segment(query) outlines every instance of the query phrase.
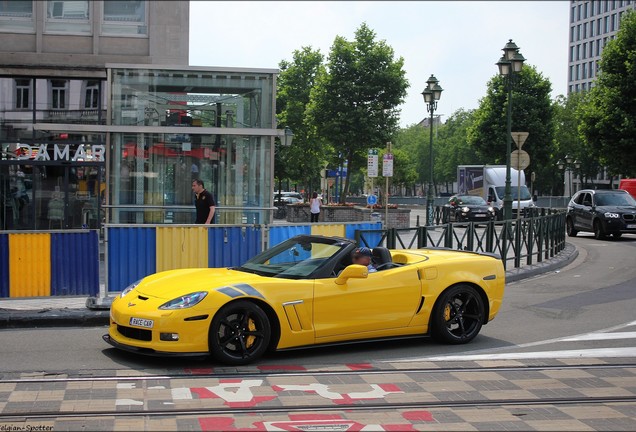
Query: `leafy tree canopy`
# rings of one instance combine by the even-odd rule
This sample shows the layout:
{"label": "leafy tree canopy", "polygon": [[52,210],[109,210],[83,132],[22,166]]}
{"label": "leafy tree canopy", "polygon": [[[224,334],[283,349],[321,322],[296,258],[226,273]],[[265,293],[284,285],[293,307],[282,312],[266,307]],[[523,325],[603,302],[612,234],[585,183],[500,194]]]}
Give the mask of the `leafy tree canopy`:
{"label": "leafy tree canopy", "polygon": [[636,176],[636,11],[626,11],[621,18],[620,27],[615,39],[609,41],[603,50],[596,84],[589,93],[589,98],[580,108],[581,123],[580,130],[584,138],[589,144],[591,150],[601,164],[605,165],[611,173],[632,176]]}
{"label": "leafy tree canopy", "polygon": [[400,112],[395,108],[403,102],[408,84],[405,75],[403,58],[395,59],[393,49],[383,41],[376,41],[376,34],[364,23],[355,31],[355,40],[350,42],[339,36],[335,38],[327,63],[327,73],[320,75],[311,93],[311,101],[308,111],[309,121],[316,126],[317,135],[330,143],[333,152],[330,162],[334,165],[343,160],[347,162],[348,172],[341,200],[343,202],[349,189],[349,172],[360,169],[369,148],[383,148],[397,128]]}
{"label": "leafy tree canopy", "polygon": [[294,51],[292,62],[282,60],[279,65],[281,71],[277,81],[277,117],[280,125],[290,127],[294,134],[293,143],[291,147],[278,146],[275,161],[275,177],[280,181],[284,179],[294,179],[305,185],[314,185],[314,189],[319,188],[320,172],[324,165],[324,158],[321,152],[321,141],[316,137],[314,128],[304,121],[310,98],[310,92],[319,76],[325,73],[323,62],[323,56],[318,50],[314,50],[310,47],[304,47],[299,50]]}
{"label": "leafy tree canopy", "polygon": [[[552,175],[555,169],[552,162],[551,153],[554,131],[552,103],[550,99],[551,83],[531,65],[524,65],[523,69],[515,78],[512,93],[512,132],[519,131],[530,132],[522,149],[529,153],[531,162],[525,173],[534,172],[538,175],[536,187],[540,190],[549,189],[552,182]],[[479,108],[475,112],[474,122],[469,129],[468,142],[477,152],[481,164],[506,164],[507,138],[507,115],[508,93],[504,76],[497,75],[489,81],[486,96],[481,99]],[[512,141],[512,150],[516,150],[516,145]]]}

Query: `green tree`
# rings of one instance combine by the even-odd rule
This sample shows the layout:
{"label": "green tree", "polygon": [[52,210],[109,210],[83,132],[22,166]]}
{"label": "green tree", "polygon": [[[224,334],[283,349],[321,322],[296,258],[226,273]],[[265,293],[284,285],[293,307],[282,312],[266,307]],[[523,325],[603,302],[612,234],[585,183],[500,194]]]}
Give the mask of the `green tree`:
{"label": "green tree", "polygon": [[416,184],[422,184],[424,179],[423,164],[422,147],[425,140],[428,137],[427,130],[420,125],[415,124],[399,130],[394,137],[394,166],[395,170],[394,175],[393,184],[400,186],[408,191],[407,195],[414,195],[417,193],[416,188]]}
{"label": "green tree", "polygon": [[346,161],[348,168],[344,190],[339,201],[344,202],[349,189],[351,171],[360,170],[369,148],[384,148],[397,128],[399,113],[396,107],[403,102],[408,84],[403,67],[404,58],[394,59],[394,50],[384,42],[375,40],[376,35],[364,22],[355,33],[355,40],[351,42],[337,35],[331,49],[327,64],[327,73],[320,76],[312,91],[309,111],[310,123],[315,124],[317,135],[329,142],[331,154],[330,163],[335,167]]}
{"label": "green tree", "polygon": [[444,124],[440,127],[437,140],[439,143],[435,150],[435,178],[438,183],[451,183],[457,180],[457,165],[477,164],[480,162],[474,150],[469,144],[467,138],[468,132],[474,121],[474,110],[469,110],[459,109],[452,114]]}
{"label": "green tree", "polygon": [[[584,188],[588,182],[586,179],[593,179],[601,168],[599,163],[588,143],[582,136],[579,131],[581,123],[580,114],[580,108],[585,101],[587,94],[583,92],[572,92],[567,97],[559,95],[553,103],[555,131],[555,138],[552,158],[553,162],[552,166],[556,166],[559,161],[565,161],[567,156],[581,164],[575,171],[583,180]],[[552,178],[552,195],[560,195],[563,191],[563,171],[554,170]]]}
{"label": "green tree", "polygon": [[626,11],[621,18],[620,27],[615,39],[609,41],[603,50],[596,85],[589,91],[589,98],[581,108],[581,125],[580,130],[585,140],[590,144],[590,148],[601,164],[607,167],[610,173],[631,176],[636,176],[636,11]]}
{"label": "green tree", "polygon": [[[531,162],[525,174],[533,171],[537,173],[537,181],[534,187],[540,191],[551,190],[551,178],[555,168],[552,158],[552,147],[554,134],[553,107],[550,99],[551,83],[532,66],[526,64],[516,78],[512,93],[512,131],[524,131],[530,133],[522,149],[529,153]],[[498,75],[489,80],[486,96],[480,101],[480,105],[475,114],[474,122],[469,131],[469,143],[474,148],[483,164],[505,164],[507,144],[507,106],[508,100],[504,77]],[[517,148],[513,141],[512,150]]]}
{"label": "green tree", "polygon": [[319,189],[320,173],[324,163],[320,140],[316,137],[314,128],[305,121],[306,112],[310,99],[310,92],[319,76],[324,73],[323,56],[318,50],[314,50],[310,47],[304,47],[293,52],[293,58],[291,62],[284,60],[280,62],[279,67],[281,71],[277,81],[277,118],[279,123],[290,128],[294,134],[293,142],[291,147],[278,146],[276,151],[274,172],[279,184],[278,189],[285,178],[297,181],[311,189]]}

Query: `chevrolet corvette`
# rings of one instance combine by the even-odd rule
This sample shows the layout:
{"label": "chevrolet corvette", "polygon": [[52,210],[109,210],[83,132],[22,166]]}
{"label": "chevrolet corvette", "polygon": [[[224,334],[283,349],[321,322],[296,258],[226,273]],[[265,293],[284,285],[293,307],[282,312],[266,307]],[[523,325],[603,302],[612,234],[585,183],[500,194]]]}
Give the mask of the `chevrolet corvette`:
{"label": "chevrolet corvette", "polygon": [[343,238],[300,234],[262,252],[236,268],[191,268],[165,271],[150,275],[124,289],[113,301],[110,311],[110,326],[104,340],[118,349],[153,355],[209,354],[217,362],[239,366],[255,361],[269,351],[349,342],[429,335],[442,343],[461,344],[473,340],[484,325],[494,319],[502,303],[505,281],[505,273],[501,260],[493,254],[431,248],[390,250],[382,247],[372,248],[374,273],[365,266],[351,263],[351,254],[358,244]]}

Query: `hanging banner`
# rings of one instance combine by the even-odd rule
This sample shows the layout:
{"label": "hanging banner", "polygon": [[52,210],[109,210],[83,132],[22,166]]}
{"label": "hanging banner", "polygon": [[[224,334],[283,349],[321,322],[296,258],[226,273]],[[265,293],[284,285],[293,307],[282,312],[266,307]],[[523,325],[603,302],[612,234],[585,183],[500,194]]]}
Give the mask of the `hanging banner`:
{"label": "hanging banner", "polygon": [[393,175],[393,155],[390,153],[383,155],[383,174],[381,174],[385,177],[392,177]]}

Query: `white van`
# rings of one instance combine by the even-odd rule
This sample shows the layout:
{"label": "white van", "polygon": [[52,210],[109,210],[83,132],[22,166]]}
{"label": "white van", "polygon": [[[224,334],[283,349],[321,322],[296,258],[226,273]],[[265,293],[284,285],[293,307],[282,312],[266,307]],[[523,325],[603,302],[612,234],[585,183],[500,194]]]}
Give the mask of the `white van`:
{"label": "white van", "polygon": [[[474,165],[463,165],[458,167],[458,193],[462,194],[477,195],[481,196],[491,205],[497,209],[499,219],[502,219],[503,213],[505,190],[506,166]],[[524,209],[535,206],[530,192],[525,183],[525,176],[524,172],[511,168],[510,172],[512,204],[512,209],[513,217],[516,216],[518,208]]]}

